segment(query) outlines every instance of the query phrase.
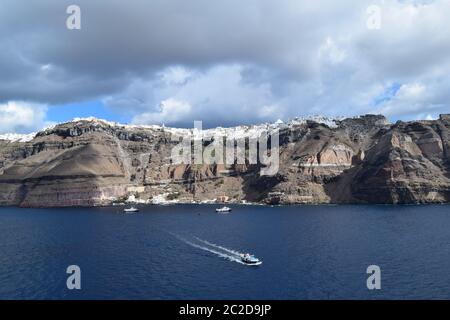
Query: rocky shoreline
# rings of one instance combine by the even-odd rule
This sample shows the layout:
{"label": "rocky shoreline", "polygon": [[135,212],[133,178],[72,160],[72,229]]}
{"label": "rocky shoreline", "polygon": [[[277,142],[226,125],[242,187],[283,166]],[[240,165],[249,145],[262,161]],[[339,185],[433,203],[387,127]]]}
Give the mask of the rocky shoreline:
{"label": "rocky shoreline", "polygon": [[227,166],[220,164],[175,164],[170,161],[171,152],[176,143],[171,136],[188,134],[189,129],[178,129],[155,126],[127,126],[96,119],[79,119],[58,125],[26,138],[14,136],[0,136],[0,206],[38,207],[105,206],[123,202],[148,204],[217,202],[222,203],[287,204],[407,204],[450,203],[450,115],[441,115],[439,119],[390,123],[381,115],[366,115],[361,117],[335,120],[329,119],[295,119],[289,122],[232,128],[218,128],[205,131],[211,136],[218,132],[228,135],[257,134],[263,130],[276,128],[279,132],[279,170],[274,176],[259,176],[260,166],[247,163]]}

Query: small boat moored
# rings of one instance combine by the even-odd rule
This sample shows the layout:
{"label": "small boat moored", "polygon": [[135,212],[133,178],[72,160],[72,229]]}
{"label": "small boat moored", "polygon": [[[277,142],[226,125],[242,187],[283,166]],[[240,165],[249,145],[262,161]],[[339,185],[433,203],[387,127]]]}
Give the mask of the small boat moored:
{"label": "small boat moored", "polygon": [[132,208],[125,208],[123,211],[126,213],[134,213],[139,211],[140,210],[134,207],[130,207]]}
{"label": "small boat moored", "polygon": [[225,206],[221,208],[216,208],[216,212],[224,213],[226,212],[230,212],[233,210],[230,208]]}
{"label": "small boat moored", "polygon": [[262,261],[252,255],[251,255],[248,253],[244,254],[241,254],[241,261],[246,264],[251,265],[258,265],[262,264]]}

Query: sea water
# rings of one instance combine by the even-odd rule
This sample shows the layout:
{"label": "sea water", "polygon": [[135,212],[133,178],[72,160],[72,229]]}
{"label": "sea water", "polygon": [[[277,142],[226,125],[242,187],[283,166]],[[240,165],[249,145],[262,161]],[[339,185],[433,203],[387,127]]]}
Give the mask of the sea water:
{"label": "sea water", "polygon": [[[379,206],[367,205],[266,207],[262,206],[231,206],[233,210],[231,214],[217,214],[213,205],[176,205],[172,206],[142,206],[137,214],[125,214],[122,207],[43,209],[0,208],[0,299],[407,299],[450,299],[450,205],[405,206]],[[369,290],[367,284],[367,268],[372,265],[380,266],[381,290]],[[73,265],[79,266],[81,290],[67,288],[67,267]],[[248,266],[240,260],[240,253],[250,253],[264,262],[258,266]]]}

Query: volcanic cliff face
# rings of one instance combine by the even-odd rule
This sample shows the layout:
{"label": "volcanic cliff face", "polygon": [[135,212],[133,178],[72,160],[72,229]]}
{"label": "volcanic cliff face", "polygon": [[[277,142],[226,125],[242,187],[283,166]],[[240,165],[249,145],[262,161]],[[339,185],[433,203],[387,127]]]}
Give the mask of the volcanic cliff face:
{"label": "volcanic cliff face", "polygon": [[[171,161],[172,150],[180,142],[175,138],[191,132],[187,129],[174,129],[155,126],[125,126],[94,119],[79,120],[59,125],[38,133],[31,141],[16,141],[0,140],[0,205],[27,206],[35,207],[107,205],[128,199],[157,203],[161,201],[198,202],[217,199],[235,202],[255,202],[275,204],[312,203],[433,203],[450,202],[450,115],[442,115],[439,120],[390,123],[382,116],[368,115],[360,117],[330,122],[316,120],[301,120],[262,126],[207,130],[209,136],[221,131],[226,137],[229,132],[256,135],[263,129],[279,129],[279,169],[274,176],[260,176],[261,165],[246,162],[227,166],[222,164],[176,164]],[[211,142],[204,141],[203,148]]]}

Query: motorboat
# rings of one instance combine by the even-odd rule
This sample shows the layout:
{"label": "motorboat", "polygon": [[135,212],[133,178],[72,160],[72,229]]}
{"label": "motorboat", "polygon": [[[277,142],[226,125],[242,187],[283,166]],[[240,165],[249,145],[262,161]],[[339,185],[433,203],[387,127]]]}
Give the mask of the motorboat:
{"label": "motorboat", "polygon": [[233,210],[230,208],[225,206],[221,208],[216,208],[216,212],[223,213],[230,212]]}
{"label": "motorboat", "polygon": [[248,253],[244,254],[242,254],[240,255],[241,259],[242,262],[249,265],[258,265],[262,264],[262,261],[252,255]]}
{"label": "motorboat", "polygon": [[140,210],[134,207],[130,207],[132,208],[125,208],[123,211],[126,213],[134,213],[139,211]]}

